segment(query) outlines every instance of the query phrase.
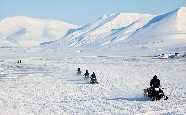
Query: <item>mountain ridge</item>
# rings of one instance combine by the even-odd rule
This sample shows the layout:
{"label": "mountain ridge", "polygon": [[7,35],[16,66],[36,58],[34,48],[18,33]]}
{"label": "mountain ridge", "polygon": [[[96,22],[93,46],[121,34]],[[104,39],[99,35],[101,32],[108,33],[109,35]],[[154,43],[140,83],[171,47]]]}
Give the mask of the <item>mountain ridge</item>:
{"label": "mountain ridge", "polygon": [[[34,25],[42,30],[39,35],[43,37],[39,43],[37,42],[35,46],[41,47],[43,48],[56,50],[57,49],[71,49],[84,51],[85,50],[101,50],[105,51],[114,50],[120,51],[125,50],[125,51],[149,50],[150,52],[167,50],[170,49],[181,49],[185,50],[186,42],[186,7],[181,7],[170,12],[158,15],[154,15],[138,13],[117,13],[103,16],[94,21],[82,26],[75,26],[67,23],[67,28],[65,32],[61,31],[66,23],[60,24],[55,21],[49,21],[37,20],[37,23]],[[13,31],[12,30],[13,34],[6,36],[11,43],[17,42],[14,40],[23,39],[25,38],[22,35],[28,32],[28,29],[24,27],[19,27]],[[5,33],[1,33],[1,25],[0,28],[0,36]],[[28,19],[26,25],[30,25]],[[34,35],[33,38],[37,37],[37,35]],[[18,18],[24,18],[23,16]],[[58,25],[64,26],[62,27]],[[19,42],[16,43],[20,44]]]}

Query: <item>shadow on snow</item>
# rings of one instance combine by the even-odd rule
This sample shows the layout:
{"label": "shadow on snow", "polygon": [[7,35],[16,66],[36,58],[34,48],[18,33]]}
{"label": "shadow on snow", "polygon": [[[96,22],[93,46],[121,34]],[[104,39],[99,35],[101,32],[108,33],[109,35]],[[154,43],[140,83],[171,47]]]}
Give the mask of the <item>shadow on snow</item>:
{"label": "shadow on snow", "polygon": [[145,97],[134,97],[130,98],[126,97],[128,98],[122,97],[118,97],[120,98],[116,98],[106,99],[109,100],[113,100],[118,101],[122,100],[133,101],[150,101],[150,99]]}

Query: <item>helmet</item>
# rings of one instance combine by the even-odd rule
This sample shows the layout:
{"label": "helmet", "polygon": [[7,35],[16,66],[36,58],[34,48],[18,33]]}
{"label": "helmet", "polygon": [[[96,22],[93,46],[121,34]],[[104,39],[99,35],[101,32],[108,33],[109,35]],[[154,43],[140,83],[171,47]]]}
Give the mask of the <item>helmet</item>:
{"label": "helmet", "polygon": [[154,75],[153,79],[157,79],[157,77],[158,76]]}

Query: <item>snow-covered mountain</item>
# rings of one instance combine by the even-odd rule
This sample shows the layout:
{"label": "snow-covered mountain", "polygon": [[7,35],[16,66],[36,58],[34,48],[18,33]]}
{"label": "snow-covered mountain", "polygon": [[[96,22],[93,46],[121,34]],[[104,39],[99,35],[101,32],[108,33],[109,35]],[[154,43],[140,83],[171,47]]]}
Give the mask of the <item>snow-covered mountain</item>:
{"label": "snow-covered mountain", "polygon": [[11,17],[0,21],[0,46],[3,47],[13,47],[11,46],[20,47],[26,47],[37,46],[44,42],[47,42],[56,40],[64,36],[70,28],[71,29],[76,28],[77,26],[72,24],[66,23],[62,21],[48,20],[37,19],[26,17],[21,16],[17,16],[15,17]]}
{"label": "snow-covered mountain", "polygon": [[185,47],[186,45],[186,7],[183,7],[162,15],[157,16],[150,20],[149,21],[147,24],[140,28],[128,38],[127,42],[127,44],[130,44],[130,46],[139,48],[141,47],[146,48],[150,48],[161,49],[168,48],[173,49],[171,48]]}
{"label": "snow-covered mountain", "polygon": [[70,31],[68,33],[65,37],[50,44],[52,45],[49,46],[62,47],[72,47],[91,48],[95,48],[101,47],[114,41],[118,41],[123,40],[128,37],[128,36],[139,28],[143,26],[148,20],[152,18],[152,16],[148,14],[127,13],[126,13],[120,13],[116,14],[106,15],[104,16],[99,18],[95,21],[92,23],[90,23],[77,29],[73,29]]}
{"label": "snow-covered mountain", "polygon": [[163,14],[159,15],[155,15],[135,13],[120,13],[102,16],[93,22],[80,27],[70,24],[59,21],[42,20],[24,17],[17,17],[9,18],[5,19],[0,22],[0,46],[39,46],[50,49],[63,49],[70,48],[69,50],[74,48],[82,50],[89,50],[93,51],[97,50],[108,51],[128,51],[147,50],[151,52],[158,51],[178,50],[185,51],[186,49],[186,7],[182,7],[176,10]]}
{"label": "snow-covered mountain", "polygon": [[133,13],[123,13],[107,15],[100,18],[94,22],[81,27],[77,29],[73,29],[69,31],[67,35],[61,39],[53,42],[47,45],[47,47],[52,48],[65,48],[67,47],[85,49],[105,49],[109,50],[114,49],[122,50],[147,49],[153,50],[174,49],[180,49],[185,50],[186,44],[186,8],[183,7],[164,14],[158,15],[141,14]]}

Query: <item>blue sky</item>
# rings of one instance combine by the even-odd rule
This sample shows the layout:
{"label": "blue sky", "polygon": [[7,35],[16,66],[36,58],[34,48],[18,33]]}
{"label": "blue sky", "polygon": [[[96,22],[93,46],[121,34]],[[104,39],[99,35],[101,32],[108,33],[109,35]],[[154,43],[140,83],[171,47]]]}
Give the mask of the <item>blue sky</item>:
{"label": "blue sky", "polygon": [[164,13],[173,10],[182,6],[186,6],[186,0],[0,0],[0,20],[1,20],[6,17],[15,16],[26,16],[40,18],[63,20],[67,22],[80,25],[85,24],[92,21],[105,14],[115,13],[122,12],[138,12],[155,14],[160,13]]}

